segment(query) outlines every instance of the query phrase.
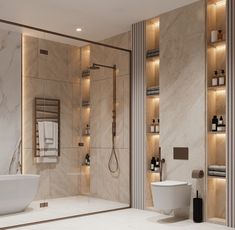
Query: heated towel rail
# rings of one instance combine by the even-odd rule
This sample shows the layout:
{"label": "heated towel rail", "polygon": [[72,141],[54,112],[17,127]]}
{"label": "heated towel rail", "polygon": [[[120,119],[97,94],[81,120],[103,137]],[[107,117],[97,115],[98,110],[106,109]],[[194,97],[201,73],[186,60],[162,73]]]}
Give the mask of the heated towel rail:
{"label": "heated towel rail", "polygon": [[[58,156],[60,156],[60,100],[58,99],[38,98],[35,98],[35,104],[34,102],[35,110],[35,123],[34,121],[35,129],[35,157],[40,157],[39,139],[39,135],[38,122],[41,121],[50,121],[57,122],[58,126]],[[49,156],[44,156],[47,157],[51,157]]]}

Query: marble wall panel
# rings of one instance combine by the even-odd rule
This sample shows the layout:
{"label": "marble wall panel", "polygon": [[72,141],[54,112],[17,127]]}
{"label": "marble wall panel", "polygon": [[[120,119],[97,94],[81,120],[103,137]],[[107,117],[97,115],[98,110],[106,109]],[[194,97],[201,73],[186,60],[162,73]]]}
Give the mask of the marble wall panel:
{"label": "marble wall panel", "polygon": [[[116,93],[117,97],[117,102],[116,106],[117,110],[117,121],[116,150],[120,167],[118,173],[112,174],[108,169],[108,164],[111,152],[112,142],[112,128],[113,84],[112,80],[113,74],[112,70],[103,68],[91,72],[91,89],[90,93],[91,103],[90,119],[91,131],[91,193],[95,196],[128,204],[129,202],[129,187],[130,183],[129,172],[130,167],[129,166],[129,137],[130,123],[129,115],[130,103],[129,96],[130,92],[129,65],[129,58],[128,54],[112,49],[91,45],[90,51],[91,59],[90,57],[91,62],[108,65],[117,65],[117,89]],[[125,48],[130,48],[130,33],[125,33],[103,41],[104,43]]]}
{"label": "marble wall panel", "polygon": [[[77,195],[81,192],[81,180],[82,174],[81,170],[82,160],[81,156],[82,152],[78,147],[79,123],[80,115],[79,105],[80,107],[80,83],[79,79],[80,75],[80,49],[76,47],[36,38],[25,36],[23,40],[24,50],[23,54],[24,60],[24,76],[23,80],[24,96],[24,103],[23,114],[24,112],[23,131],[24,135],[23,144],[24,173],[32,173],[41,174],[39,190],[36,199],[43,199],[54,198]],[[60,128],[61,140],[61,155],[57,164],[36,164],[34,160],[34,122],[33,118],[34,112],[34,97],[43,97],[47,98],[60,99],[61,105],[61,124]],[[49,55],[40,54],[40,49],[47,50]]]}
{"label": "marble wall panel", "polygon": [[2,30],[0,30],[0,127],[1,131],[0,136],[0,174],[16,173],[19,168],[17,166],[18,162],[14,163],[15,167],[14,170],[11,166],[12,159],[14,155],[18,158],[20,154],[21,136],[21,35],[18,33]]}
{"label": "marble wall panel", "polygon": [[[161,63],[160,68],[160,84],[161,90],[160,101],[161,105],[160,114],[160,131],[161,135],[160,140],[160,144],[162,151],[162,155],[166,160],[164,167],[164,178],[191,182],[193,184],[192,189],[192,197],[194,197],[197,188],[200,194],[204,199],[204,179],[198,182],[190,177],[193,169],[203,169],[205,172],[205,147],[206,133],[205,126],[206,102],[205,93],[206,89],[205,66],[205,22],[204,1],[199,1],[188,6],[174,10],[161,16],[160,29],[160,47],[161,51],[160,56]],[[189,147],[189,160],[173,160],[173,147]]]}

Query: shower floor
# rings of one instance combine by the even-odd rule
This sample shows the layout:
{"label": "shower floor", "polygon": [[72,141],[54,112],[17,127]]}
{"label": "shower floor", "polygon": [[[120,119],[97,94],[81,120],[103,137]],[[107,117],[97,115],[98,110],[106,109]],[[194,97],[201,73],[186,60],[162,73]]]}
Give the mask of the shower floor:
{"label": "shower floor", "polygon": [[36,201],[32,202],[28,208],[23,212],[19,213],[0,216],[0,229],[6,227],[13,226],[35,222],[45,221],[53,219],[62,218],[77,215],[92,213],[109,210],[122,208],[126,208],[130,205],[117,202],[86,196],[75,196],[71,197],[53,199],[49,199],[45,201],[48,202],[48,207],[44,208],[40,208],[39,205],[42,201]]}

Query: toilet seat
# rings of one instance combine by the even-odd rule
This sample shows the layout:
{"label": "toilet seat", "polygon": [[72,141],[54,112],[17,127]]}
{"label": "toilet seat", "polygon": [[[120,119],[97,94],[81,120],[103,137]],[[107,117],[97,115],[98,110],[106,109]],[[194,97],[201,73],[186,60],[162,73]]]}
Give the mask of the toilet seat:
{"label": "toilet seat", "polygon": [[156,182],[152,182],[151,185],[154,186],[162,186],[160,187],[174,186],[187,185],[188,183],[183,181],[179,181],[165,180],[167,181]]}

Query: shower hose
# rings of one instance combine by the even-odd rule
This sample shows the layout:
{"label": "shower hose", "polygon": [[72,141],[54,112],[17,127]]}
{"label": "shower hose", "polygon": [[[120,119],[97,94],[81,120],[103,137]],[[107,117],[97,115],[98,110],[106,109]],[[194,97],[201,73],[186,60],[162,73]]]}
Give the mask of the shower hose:
{"label": "shower hose", "polygon": [[[113,128],[112,137],[112,147],[111,154],[109,160],[108,167],[110,172],[112,173],[116,173],[119,169],[119,164],[115,148],[115,123],[113,123],[113,127],[111,128]],[[112,162],[113,158],[116,164],[116,165],[113,169],[112,166]]]}

